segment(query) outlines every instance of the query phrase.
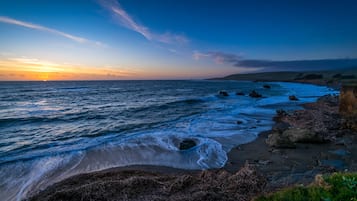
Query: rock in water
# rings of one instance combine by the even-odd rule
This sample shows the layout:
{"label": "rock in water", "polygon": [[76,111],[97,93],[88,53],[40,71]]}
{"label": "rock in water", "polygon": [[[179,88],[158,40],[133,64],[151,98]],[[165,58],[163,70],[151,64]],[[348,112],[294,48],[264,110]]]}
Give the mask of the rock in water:
{"label": "rock in water", "polygon": [[184,140],[180,143],[179,148],[181,150],[186,150],[196,146],[197,145],[195,141],[190,139],[186,139]]}
{"label": "rock in water", "polygon": [[289,100],[294,101],[298,101],[299,99],[294,95],[290,95],[289,98]]}
{"label": "rock in water", "polygon": [[236,95],[243,96],[245,95],[244,92],[237,92]]}
{"label": "rock in water", "polygon": [[243,124],[244,122],[240,120],[238,120],[237,119],[236,124]]}
{"label": "rock in water", "polygon": [[228,92],[224,91],[219,91],[219,95],[222,96],[229,96]]}
{"label": "rock in water", "polygon": [[255,98],[259,98],[263,96],[254,90],[249,94],[249,96]]}
{"label": "rock in water", "polygon": [[263,88],[268,89],[272,88],[271,87],[271,86],[266,84],[266,85],[263,86]]}

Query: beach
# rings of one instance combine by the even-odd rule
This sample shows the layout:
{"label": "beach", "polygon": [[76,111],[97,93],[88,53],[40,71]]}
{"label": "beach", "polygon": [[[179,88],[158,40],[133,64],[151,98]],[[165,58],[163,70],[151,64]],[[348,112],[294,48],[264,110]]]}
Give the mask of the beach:
{"label": "beach", "polygon": [[[304,109],[295,111],[287,114],[281,112],[274,117],[275,122],[271,130],[260,133],[257,139],[249,143],[237,146],[228,153],[228,160],[223,168],[200,171],[201,170],[188,170],[169,168],[162,166],[130,166],[110,169],[98,172],[78,175],[57,183],[28,200],[77,200],[84,199],[107,200],[250,200],[258,195],[288,186],[299,185],[307,185],[312,182],[317,174],[324,174],[339,171],[357,171],[357,165],[356,160],[357,148],[353,145],[357,142],[356,133],[334,122],[339,122],[341,118],[338,114],[338,96],[323,96],[317,102],[304,104]],[[307,129],[316,130],[319,136],[307,137],[299,142],[285,142],[281,144],[268,145],[266,141],[279,133],[298,126],[301,129]],[[287,122],[291,126],[286,126]]]}

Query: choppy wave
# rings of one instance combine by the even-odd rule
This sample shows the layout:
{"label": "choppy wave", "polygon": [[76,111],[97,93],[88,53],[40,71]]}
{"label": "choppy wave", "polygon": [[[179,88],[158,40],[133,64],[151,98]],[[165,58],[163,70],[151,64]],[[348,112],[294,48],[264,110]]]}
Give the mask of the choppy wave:
{"label": "choppy wave", "polygon": [[[0,115],[0,197],[6,200],[19,200],[32,193],[72,175],[115,167],[131,165],[157,165],[188,169],[197,169],[220,168],[226,163],[228,151],[235,146],[252,141],[262,131],[270,129],[275,109],[297,109],[301,103],[313,101],[319,96],[330,93],[336,93],[328,88],[310,85],[290,83],[270,83],[272,89],[263,89],[263,83],[239,82],[207,81],[119,81],[115,82],[81,82],[9,83],[0,87],[0,107],[2,111]],[[234,95],[238,91],[249,92],[254,89],[267,98],[257,99]],[[179,144],[184,138],[196,141],[197,146],[187,150],[179,150]],[[287,95],[297,95],[301,101],[293,102],[288,100]],[[218,90],[225,90],[229,93],[228,97],[217,96]]]}

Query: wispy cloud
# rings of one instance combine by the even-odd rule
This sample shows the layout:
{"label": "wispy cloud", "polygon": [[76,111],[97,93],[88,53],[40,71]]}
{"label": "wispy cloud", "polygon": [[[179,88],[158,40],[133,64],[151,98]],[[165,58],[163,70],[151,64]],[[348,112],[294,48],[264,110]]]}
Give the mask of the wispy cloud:
{"label": "wispy cloud", "polygon": [[94,45],[99,46],[105,46],[103,43],[96,41],[89,40],[85,38],[77,36],[67,33],[54,29],[50,28],[40,25],[34,24],[27,22],[22,21],[15,19],[3,16],[0,16],[0,22],[10,24],[24,27],[37,30],[46,32],[61,36],[69,39],[79,43],[85,43]]}
{"label": "wispy cloud", "polygon": [[104,8],[108,10],[117,21],[119,24],[123,26],[140,34],[148,40],[150,41],[154,41],[167,44],[173,44],[180,45],[187,44],[189,41],[184,35],[176,34],[169,32],[164,33],[160,34],[152,32],[150,29],[143,25],[142,25],[134,20],[122,7],[117,0],[98,0],[98,3]]}
{"label": "wispy cloud", "polygon": [[238,55],[229,53],[217,52],[211,51],[203,53],[198,51],[194,51],[192,57],[196,60],[200,60],[204,58],[208,58],[212,59],[215,63],[220,64],[229,63],[233,63],[240,60],[242,57]]}
{"label": "wispy cloud", "polygon": [[357,58],[348,59],[350,58],[325,59],[305,60],[275,60],[253,59],[246,59],[239,55],[229,53],[221,52],[208,52],[204,53],[196,51],[194,51],[192,55],[195,60],[200,60],[205,58],[209,58],[218,64],[227,64],[231,65],[235,67],[246,68],[252,68],[257,69],[260,71],[291,71],[314,70],[323,70],[341,68],[357,67]]}

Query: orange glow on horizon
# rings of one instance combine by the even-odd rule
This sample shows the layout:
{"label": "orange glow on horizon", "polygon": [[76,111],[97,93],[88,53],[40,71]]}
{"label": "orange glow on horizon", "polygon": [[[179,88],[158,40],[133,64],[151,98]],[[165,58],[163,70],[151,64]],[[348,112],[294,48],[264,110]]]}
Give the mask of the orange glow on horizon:
{"label": "orange glow on horizon", "polygon": [[68,64],[66,63],[62,64],[35,59],[23,58],[13,58],[1,59],[0,57],[0,81],[44,81],[67,80],[145,80],[168,79],[202,79],[223,76],[226,74],[219,75],[215,70],[206,69],[205,71],[193,70],[183,70],[178,67],[172,68],[160,66],[147,66],[146,68],[136,67],[132,68],[114,67],[107,67],[85,66],[77,64]]}
{"label": "orange glow on horizon", "polygon": [[104,67],[88,67],[79,65],[63,64],[59,64],[35,59],[19,58],[14,58],[12,59],[4,59],[0,60],[0,80],[11,80],[18,81],[22,80],[35,81],[66,80],[105,80],[122,79],[126,79],[129,77],[134,77],[138,72],[131,70],[123,70],[118,68]]}

